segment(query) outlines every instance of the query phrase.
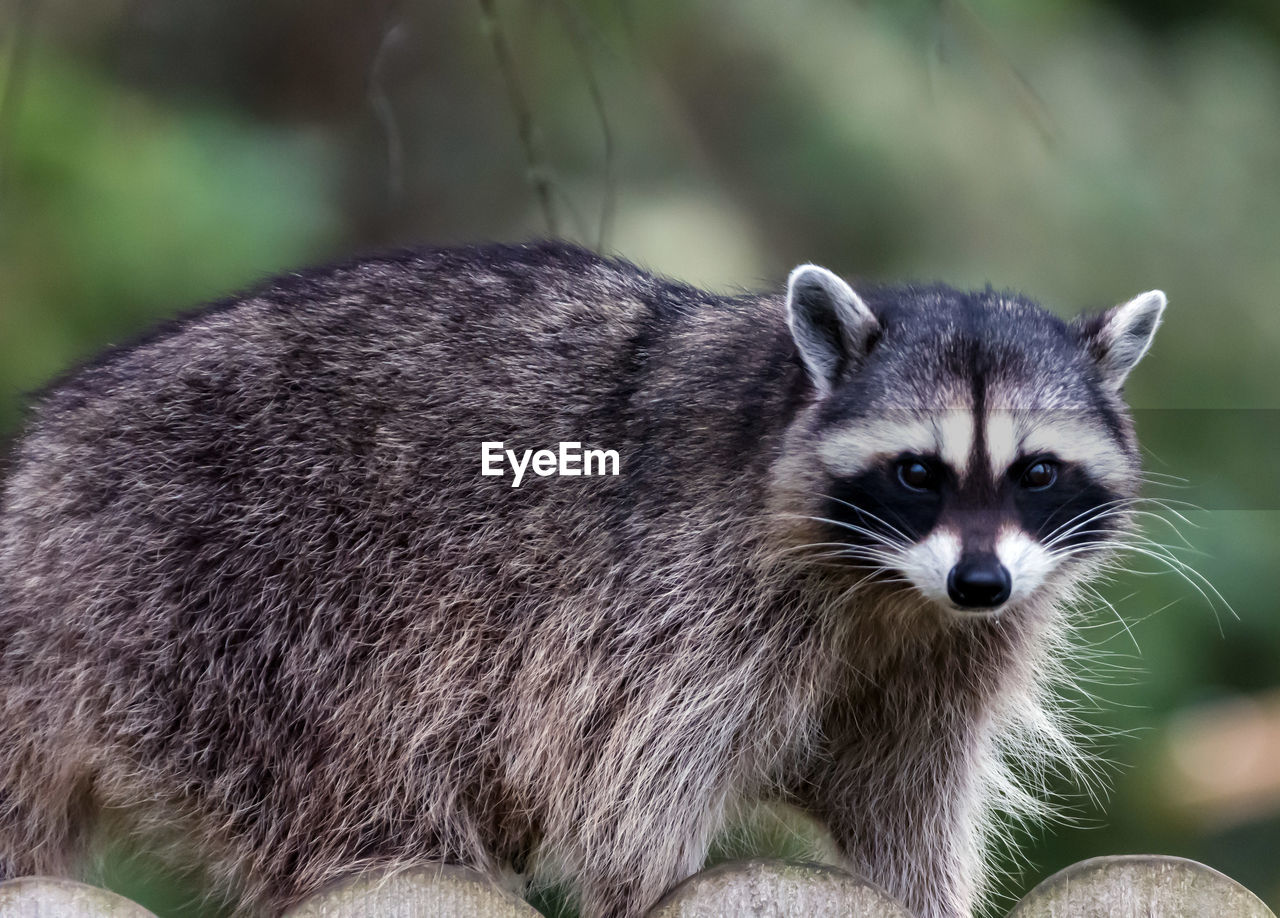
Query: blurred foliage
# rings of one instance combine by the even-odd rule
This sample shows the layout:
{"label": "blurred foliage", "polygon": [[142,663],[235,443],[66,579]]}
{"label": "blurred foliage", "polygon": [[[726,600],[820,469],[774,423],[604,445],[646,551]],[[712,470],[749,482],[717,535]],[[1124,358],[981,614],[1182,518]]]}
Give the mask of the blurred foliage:
{"label": "blurred foliage", "polygon": [[[607,247],[664,272],[721,289],[778,284],[795,262],[815,260],[854,277],[1017,287],[1065,315],[1159,286],[1171,296],[1167,324],[1130,386],[1152,471],[1190,479],[1186,487],[1152,486],[1154,495],[1200,503],[1179,526],[1189,543],[1181,555],[1223,592],[1235,615],[1172,573],[1118,576],[1082,633],[1096,646],[1081,717],[1104,731],[1114,788],[1102,803],[1072,796],[1074,826],[1040,829],[1006,884],[1016,894],[1059,866],[1090,855],[1148,850],[1200,858],[1279,904],[1280,812],[1266,804],[1242,822],[1188,814],[1166,783],[1168,727],[1185,708],[1280,684],[1280,477],[1276,473],[1280,263],[1280,8],[1267,0],[1159,3],[1148,0],[694,0],[497,0],[496,23],[511,53],[510,74],[498,66],[478,3],[113,0],[92,4],[11,0],[0,47],[0,374],[0,432],[17,430],[22,395],[101,347],[200,300],[232,292],[273,271],[383,245],[545,235],[549,226],[526,177],[532,167],[517,132],[509,79],[517,84],[537,170],[548,177],[560,233],[594,244],[603,228]],[[146,882],[152,871],[118,859],[106,877],[165,915],[200,914],[188,886]]]}
{"label": "blurred foliage", "polygon": [[334,167],[322,144],[295,131],[265,129],[225,110],[170,110],[135,92],[118,88],[51,51],[41,51],[33,60],[11,144],[0,211],[0,384],[6,396],[0,408],[0,425],[12,427],[19,403],[13,394],[39,384],[54,371],[184,304],[224,294],[232,287],[314,257],[335,239],[341,219],[326,180]]}

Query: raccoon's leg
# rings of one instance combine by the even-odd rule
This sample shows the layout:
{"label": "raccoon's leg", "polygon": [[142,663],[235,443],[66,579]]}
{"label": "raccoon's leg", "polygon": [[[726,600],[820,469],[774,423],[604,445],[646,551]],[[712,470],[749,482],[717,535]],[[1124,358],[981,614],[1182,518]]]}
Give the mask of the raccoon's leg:
{"label": "raccoon's leg", "polygon": [[908,788],[887,786],[860,788],[858,793],[844,793],[837,789],[839,780],[862,781],[868,776],[855,769],[842,779],[833,774],[830,781],[810,791],[809,810],[829,827],[846,860],[849,869],[886,889],[920,918],[969,918],[974,901],[973,878],[976,868],[962,841],[964,833],[956,828],[944,814],[922,811]]}
{"label": "raccoon's leg", "polygon": [[651,822],[641,831],[625,828],[626,815],[617,820],[610,838],[602,833],[597,844],[585,851],[576,878],[580,896],[580,910],[583,918],[641,918],[671,888],[699,870],[705,862],[710,843],[709,821],[693,813],[669,813]]}
{"label": "raccoon's leg", "polygon": [[975,827],[975,778],[967,752],[942,737],[927,738],[908,727],[875,724],[880,713],[862,711],[864,734],[846,733],[827,739],[827,748],[814,758],[816,763],[794,784],[794,798],[830,829],[850,869],[883,887],[921,918],[969,918],[982,880],[981,846]]}
{"label": "raccoon's leg", "polygon": [[570,884],[578,890],[582,918],[641,918],[672,887],[703,868],[713,837],[723,823],[729,778],[715,766],[716,758],[699,756],[694,741],[686,744],[691,760],[709,765],[703,769],[684,767],[670,757],[670,748],[631,768],[601,769],[596,773],[612,780],[592,782],[588,799],[579,798],[575,813],[552,820],[537,857],[568,870]]}

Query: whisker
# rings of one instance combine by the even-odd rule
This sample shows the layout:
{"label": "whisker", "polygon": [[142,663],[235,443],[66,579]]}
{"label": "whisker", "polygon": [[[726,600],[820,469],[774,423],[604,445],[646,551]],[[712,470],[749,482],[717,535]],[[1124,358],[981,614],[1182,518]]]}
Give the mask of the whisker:
{"label": "whisker", "polygon": [[829,551],[823,553],[810,556],[802,559],[813,562],[836,561],[842,560],[849,561],[864,561],[869,562],[882,569],[892,569],[895,565],[895,559],[878,554],[846,551]]}
{"label": "whisker", "polygon": [[1043,527],[1036,534],[1047,544],[1065,529],[1080,520],[1087,517],[1091,519],[1098,518],[1101,514],[1111,512],[1118,513],[1124,505],[1128,504],[1133,499],[1125,498],[1120,498],[1105,502],[1081,512],[1067,520],[1048,533],[1042,535]]}
{"label": "whisker", "polygon": [[[1160,562],[1198,592],[1213,612],[1221,630],[1221,621],[1218,615],[1218,604],[1222,605],[1238,620],[1239,616],[1231,605],[1206,577],[1178,558],[1165,546],[1155,543],[1142,543],[1130,540],[1123,545],[1122,549]],[[1091,546],[1071,546],[1055,550],[1050,554],[1057,560],[1064,560],[1097,548]],[[1149,575],[1159,572],[1143,571],[1115,566],[1132,575]]]}
{"label": "whisker", "polygon": [[1090,584],[1084,583],[1080,585],[1085,589],[1097,600],[1110,610],[1120,624],[1128,635],[1134,646],[1136,651],[1139,655],[1143,654],[1141,648],[1132,630],[1116,608],[1114,604],[1107,599],[1103,594]]}
{"label": "whisker", "polygon": [[882,544],[896,548],[905,548],[909,540],[899,541],[877,532],[845,521],[834,520],[824,517],[793,513],[779,514],[786,519],[800,519],[833,525],[870,538]]}
{"label": "whisker", "polygon": [[809,492],[813,496],[818,496],[835,502],[855,512],[871,519],[871,521],[879,524],[887,529],[904,543],[911,542],[910,537],[900,529],[878,515],[866,509],[835,497],[831,495],[818,492]]}
{"label": "whisker", "polygon": [[[1138,476],[1141,480],[1148,481],[1155,484],[1160,484],[1169,486],[1190,485],[1190,480],[1185,477],[1148,469],[1144,469]],[[1165,479],[1161,482],[1159,479]]]}

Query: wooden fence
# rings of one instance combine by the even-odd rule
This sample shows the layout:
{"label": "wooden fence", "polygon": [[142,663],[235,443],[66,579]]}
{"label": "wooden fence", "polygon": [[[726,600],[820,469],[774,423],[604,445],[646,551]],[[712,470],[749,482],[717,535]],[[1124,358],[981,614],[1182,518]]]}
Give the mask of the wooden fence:
{"label": "wooden fence", "polygon": [[[1007,918],[1277,918],[1253,893],[1212,868],[1184,859],[1159,856],[1100,857],[1074,865],[1049,878],[1013,907]],[[780,861],[753,860],[730,863],[695,875],[676,888],[648,914],[650,918],[910,918],[910,913],[884,892],[846,872],[828,867]],[[385,877],[359,877],[317,895],[288,912],[285,918],[539,918],[536,910],[469,869],[446,867],[417,869]],[[113,893],[67,880],[32,877],[0,883],[0,918],[154,918],[151,912]]]}

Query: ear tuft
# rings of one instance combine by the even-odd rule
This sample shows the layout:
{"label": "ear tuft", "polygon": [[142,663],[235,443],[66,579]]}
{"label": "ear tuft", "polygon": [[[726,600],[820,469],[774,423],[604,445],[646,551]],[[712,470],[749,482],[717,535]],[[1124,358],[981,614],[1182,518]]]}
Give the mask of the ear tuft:
{"label": "ear tuft", "polygon": [[1167,303],[1166,295],[1161,290],[1151,290],[1082,323],[1077,323],[1085,343],[1096,362],[1103,380],[1114,390],[1120,389],[1128,375],[1149,349]]}
{"label": "ear tuft", "polygon": [[787,301],[788,321],[792,336],[809,375],[820,395],[826,395],[833,389],[841,374],[864,358],[879,330],[879,323],[866,305],[846,282],[827,269],[811,264],[796,267],[789,276]]}

